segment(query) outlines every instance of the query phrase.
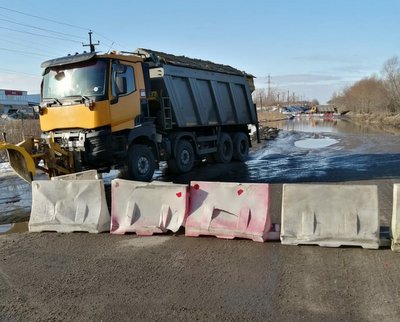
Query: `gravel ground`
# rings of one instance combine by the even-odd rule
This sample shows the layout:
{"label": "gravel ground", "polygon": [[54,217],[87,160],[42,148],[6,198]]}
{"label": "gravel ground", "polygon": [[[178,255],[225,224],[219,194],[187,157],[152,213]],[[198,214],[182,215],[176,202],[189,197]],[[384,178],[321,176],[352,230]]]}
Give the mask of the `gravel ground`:
{"label": "gravel ground", "polygon": [[[66,321],[134,321],[139,320],[264,321],[400,321],[400,256],[389,249],[369,250],[356,247],[326,248],[315,246],[284,246],[277,242],[258,243],[246,240],[223,240],[211,237],[189,238],[180,233],[151,237],[121,236],[102,234],[13,233],[0,235],[0,321]],[[381,224],[387,224],[391,213],[392,185],[394,180],[362,181],[366,184],[378,184],[381,216]],[[275,183],[272,187],[271,207],[273,222],[280,222],[281,185]]]}

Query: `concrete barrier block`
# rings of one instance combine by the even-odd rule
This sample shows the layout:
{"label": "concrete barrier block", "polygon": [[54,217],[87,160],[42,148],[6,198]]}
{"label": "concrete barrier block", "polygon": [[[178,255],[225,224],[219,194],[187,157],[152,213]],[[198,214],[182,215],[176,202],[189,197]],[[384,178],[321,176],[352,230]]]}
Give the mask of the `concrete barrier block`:
{"label": "concrete barrier block", "polygon": [[112,182],[112,189],[111,234],[122,234],[130,232],[134,232],[138,235],[151,235],[155,233],[164,233],[169,230],[175,232],[183,225],[187,215],[189,194],[187,185],[181,185],[177,184],[156,182],[152,183],[114,179]]}
{"label": "concrete barrier block", "polygon": [[44,180],[32,182],[32,205],[31,214],[28,227],[30,232],[55,231],[62,233],[78,231],[82,231],[94,233],[109,231],[110,223],[110,215],[107,206],[105,195],[104,184],[102,180]]}
{"label": "concrete barrier block", "polygon": [[85,171],[69,174],[52,177],[51,180],[95,180],[99,179],[98,176],[98,174],[96,170],[89,170]]}
{"label": "concrete barrier block", "polygon": [[391,245],[391,249],[396,252],[400,252],[400,184],[394,184],[393,189],[393,210],[392,214],[391,231],[391,238],[392,240]]}
{"label": "concrete barrier block", "polygon": [[200,235],[210,235],[222,238],[231,239],[237,237],[251,239],[259,242],[263,242],[271,236],[272,237],[277,234],[272,229],[271,218],[269,214],[269,184],[252,184],[209,182],[193,181],[190,186],[190,212],[185,225],[185,235],[196,237]]}
{"label": "concrete barrier block", "polygon": [[313,244],[330,247],[338,247],[342,245],[360,246],[364,248],[378,249],[380,232],[377,187],[370,185],[330,185],[308,184],[283,184],[281,242],[286,245]]}

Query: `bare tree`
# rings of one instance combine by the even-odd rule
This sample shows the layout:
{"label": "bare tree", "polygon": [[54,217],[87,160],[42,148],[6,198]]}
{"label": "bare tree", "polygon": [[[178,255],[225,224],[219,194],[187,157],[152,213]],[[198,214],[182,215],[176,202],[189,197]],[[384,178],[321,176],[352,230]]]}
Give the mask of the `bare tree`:
{"label": "bare tree", "polygon": [[351,86],[344,89],[342,94],[335,93],[335,94],[330,101],[332,103],[341,109],[346,109],[361,113],[384,112],[390,112],[390,100],[388,95],[388,91],[385,86],[384,81],[374,76],[362,79]]}
{"label": "bare tree", "polygon": [[262,109],[266,107],[267,105],[267,92],[265,88],[257,88],[252,94],[253,100],[258,108]]}
{"label": "bare tree", "polygon": [[391,100],[390,104],[392,109],[396,111],[400,111],[400,63],[399,58],[396,56],[387,60],[384,65],[382,69],[382,73],[385,81],[385,85],[388,91]]}
{"label": "bare tree", "polygon": [[310,103],[312,106],[317,105],[319,105],[319,103],[318,99],[314,98]]}

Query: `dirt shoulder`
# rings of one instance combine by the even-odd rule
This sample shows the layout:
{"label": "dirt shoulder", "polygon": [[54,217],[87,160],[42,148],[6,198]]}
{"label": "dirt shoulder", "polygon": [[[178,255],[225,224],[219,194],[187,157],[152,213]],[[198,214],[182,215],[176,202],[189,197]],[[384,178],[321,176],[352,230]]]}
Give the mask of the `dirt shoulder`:
{"label": "dirt shoulder", "polygon": [[[11,321],[83,321],[159,320],[242,321],[397,321],[400,316],[400,256],[386,248],[378,250],[368,250],[355,247],[327,248],[315,246],[284,246],[277,242],[258,243],[247,240],[224,240],[212,237],[186,238],[181,231],[174,235],[170,234],[150,237],[139,237],[132,235],[91,234],[83,233],[62,234],[54,233],[19,233],[0,235],[0,320]],[[383,221],[387,224],[391,206],[393,180],[349,182],[345,184],[379,184],[379,204]],[[281,184],[273,184],[271,192],[271,209],[273,222],[280,221]]]}
{"label": "dirt shoulder", "polygon": [[374,127],[378,127],[388,132],[391,132],[396,134],[400,134],[400,114],[394,114],[372,113],[368,113],[360,114],[350,113],[347,115],[355,124],[363,124],[363,125],[367,124]]}

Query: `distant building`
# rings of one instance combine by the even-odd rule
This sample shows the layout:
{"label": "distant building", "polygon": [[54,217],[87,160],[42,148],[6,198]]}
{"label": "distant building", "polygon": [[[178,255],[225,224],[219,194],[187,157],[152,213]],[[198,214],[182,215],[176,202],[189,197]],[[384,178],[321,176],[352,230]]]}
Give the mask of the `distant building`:
{"label": "distant building", "polygon": [[6,116],[18,118],[27,117],[33,117],[33,106],[38,105],[40,100],[40,94],[28,95],[26,91],[16,90],[0,89],[0,116]]}

